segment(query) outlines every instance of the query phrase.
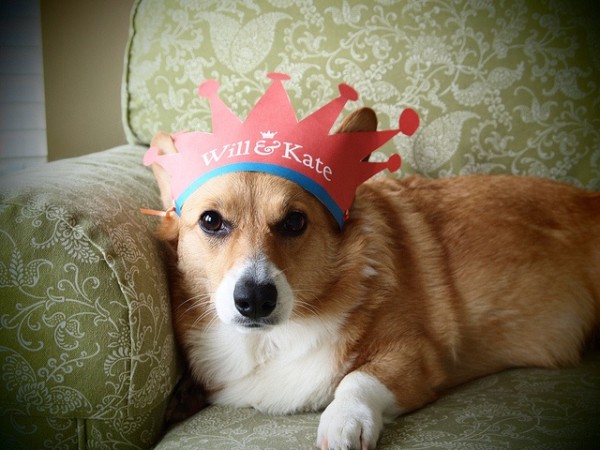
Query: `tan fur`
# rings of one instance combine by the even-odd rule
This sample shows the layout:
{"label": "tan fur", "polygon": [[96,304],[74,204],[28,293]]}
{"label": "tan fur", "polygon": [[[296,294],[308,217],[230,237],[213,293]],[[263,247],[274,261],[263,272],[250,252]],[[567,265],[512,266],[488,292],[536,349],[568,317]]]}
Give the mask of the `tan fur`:
{"label": "tan fur", "polygon": [[[403,180],[376,178],[359,187],[346,228],[341,232],[328,212],[315,198],[293,183],[267,174],[237,173],[214,178],[195,192],[183,207],[182,218],[166,219],[161,232],[164,238],[177,241],[179,279],[173,302],[176,331],[185,351],[190,350],[186,332],[195,327],[200,329],[216,319],[211,297],[224,275],[238,260],[261,251],[284,272],[296,296],[292,317],[338,317],[344,320],[337,354],[341,375],[356,370],[372,374],[395,394],[397,403],[406,410],[416,409],[435,399],[442,390],[470,379],[512,367],[525,366],[552,367],[577,364],[582,347],[600,321],[600,195],[544,179],[512,176],[472,176],[433,180],[411,177]],[[197,226],[201,212],[216,209],[235,226],[226,240],[207,237]],[[295,238],[282,237],[273,228],[292,209],[306,212],[310,224],[304,234]],[[345,123],[342,130],[373,129],[370,113],[360,112]],[[218,389],[220,380],[208,380],[209,389]],[[169,195],[157,171],[164,198]]]}

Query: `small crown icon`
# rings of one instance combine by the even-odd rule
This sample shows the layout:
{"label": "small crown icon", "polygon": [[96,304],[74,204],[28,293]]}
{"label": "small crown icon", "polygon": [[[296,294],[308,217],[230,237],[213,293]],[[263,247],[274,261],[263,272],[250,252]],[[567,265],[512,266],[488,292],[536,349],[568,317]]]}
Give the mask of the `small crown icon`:
{"label": "small crown icon", "polygon": [[328,209],[342,228],[346,219],[358,186],[385,168],[393,172],[400,168],[401,158],[396,153],[385,162],[368,162],[368,156],[399,133],[411,136],[419,126],[418,114],[411,109],[405,109],[400,116],[398,129],[378,131],[365,131],[330,134],[330,130],[348,101],[358,99],[358,93],[345,83],[339,84],[339,96],[298,122],[293,106],[282,84],[291,77],[281,73],[270,73],[271,84],[243,122],[217,96],[219,85],[216,80],[207,80],[198,87],[198,95],[208,99],[212,114],[212,132],[195,131],[175,133],[172,137],[178,153],[161,155],[156,147],[150,147],[144,157],[144,165],[156,163],[162,166],[170,176],[171,190],[176,211],[179,216],[187,198],[209,179],[224,174],[239,171],[264,172],[283,177],[297,183],[317,197]]}
{"label": "small crown icon", "polygon": [[269,131],[264,132],[260,132],[261,135],[263,139],[272,139],[276,136],[277,132],[274,132],[269,130]]}

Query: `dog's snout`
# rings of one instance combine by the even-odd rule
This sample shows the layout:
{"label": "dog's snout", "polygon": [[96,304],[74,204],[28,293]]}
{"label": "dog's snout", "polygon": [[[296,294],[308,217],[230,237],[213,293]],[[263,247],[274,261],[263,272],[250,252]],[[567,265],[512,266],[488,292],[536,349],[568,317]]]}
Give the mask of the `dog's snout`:
{"label": "dog's snout", "polygon": [[236,285],[233,293],[235,306],[239,313],[248,318],[253,319],[257,319],[267,317],[274,311],[277,301],[277,287],[272,283],[257,283],[251,280],[240,280]]}

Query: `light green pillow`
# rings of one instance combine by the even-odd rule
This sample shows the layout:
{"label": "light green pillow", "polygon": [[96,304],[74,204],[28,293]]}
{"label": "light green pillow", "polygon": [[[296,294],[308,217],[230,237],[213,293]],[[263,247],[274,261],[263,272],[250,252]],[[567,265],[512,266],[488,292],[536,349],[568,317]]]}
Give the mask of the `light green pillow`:
{"label": "light green pillow", "polygon": [[139,214],[139,207],[159,207],[158,195],[151,172],[140,163],[144,148],[125,146],[93,155],[52,163],[2,179],[0,193],[0,438],[1,448],[149,448],[163,431],[163,418],[167,400],[177,380],[179,368],[171,322],[166,271],[161,244],[153,237],[154,219]]}
{"label": "light green pillow", "polygon": [[382,128],[395,127],[401,110],[409,106],[419,111],[423,125],[413,138],[398,136],[382,150],[386,155],[398,151],[405,161],[400,174],[418,173],[433,177],[482,172],[526,174],[550,177],[600,190],[600,50],[600,30],[589,11],[580,8],[580,2],[472,1],[437,2],[380,0],[366,4],[360,0],[299,2],[290,0],[272,0],[260,2],[226,2],[170,0],[142,0],[137,3],[132,19],[132,36],[128,52],[124,106],[125,122],[130,142],[148,144],[155,131],[211,130],[211,117],[207,100],[196,98],[197,84],[212,77],[221,83],[220,97],[243,119],[268,85],[266,74],[277,70],[293,76],[286,86],[300,119],[336,96],[338,83],[345,82],[356,88],[362,97],[348,108],[367,105],[377,110]]}

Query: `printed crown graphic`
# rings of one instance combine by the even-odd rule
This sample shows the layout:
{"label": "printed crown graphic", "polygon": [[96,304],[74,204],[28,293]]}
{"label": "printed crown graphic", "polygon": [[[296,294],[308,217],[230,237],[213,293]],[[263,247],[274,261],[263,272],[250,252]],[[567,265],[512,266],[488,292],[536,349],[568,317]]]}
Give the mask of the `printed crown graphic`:
{"label": "printed crown graphic", "polygon": [[150,147],[144,157],[144,165],[156,163],[163,167],[170,176],[171,191],[177,214],[181,214],[181,210],[187,198],[208,180],[222,174],[240,171],[264,172],[280,176],[295,182],[316,196],[328,209],[342,228],[358,186],[385,168],[393,172],[400,168],[401,158],[396,153],[384,162],[367,162],[368,156],[399,133],[411,136],[419,126],[419,117],[412,109],[405,109],[400,116],[398,129],[379,131],[362,131],[330,134],[331,129],[347,102],[358,98],[357,91],[345,84],[339,84],[339,96],[299,122],[282,82],[289,79],[288,74],[272,73],[267,76],[273,81],[251,111],[245,121],[240,120],[217,95],[219,83],[212,79],[199,85],[198,96],[208,98],[212,114],[212,132],[193,131],[175,133],[172,137],[178,153],[161,155],[157,147]]}

